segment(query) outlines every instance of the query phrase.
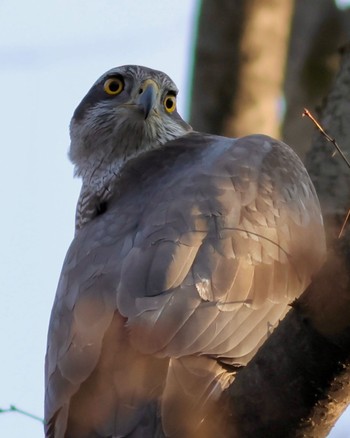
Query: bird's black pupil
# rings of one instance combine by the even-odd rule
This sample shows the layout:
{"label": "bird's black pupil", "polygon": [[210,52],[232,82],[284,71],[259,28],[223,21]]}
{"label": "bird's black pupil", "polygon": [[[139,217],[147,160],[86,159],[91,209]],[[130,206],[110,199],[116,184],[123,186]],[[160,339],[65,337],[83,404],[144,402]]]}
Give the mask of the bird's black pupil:
{"label": "bird's black pupil", "polygon": [[119,82],[115,80],[110,83],[109,87],[111,91],[115,92],[119,90],[120,86]]}
{"label": "bird's black pupil", "polygon": [[166,106],[169,110],[170,109],[173,107],[173,102],[171,98],[168,98],[166,101]]}

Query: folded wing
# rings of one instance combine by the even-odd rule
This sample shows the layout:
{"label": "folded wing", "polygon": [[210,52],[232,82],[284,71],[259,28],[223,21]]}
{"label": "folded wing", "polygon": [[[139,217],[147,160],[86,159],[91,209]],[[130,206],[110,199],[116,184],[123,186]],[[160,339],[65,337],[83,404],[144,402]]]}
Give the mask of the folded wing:
{"label": "folded wing", "polygon": [[[325,245],[321,214],[315,191],[301,162],[287,146],[266,136],[256,135],[235,140],[195,133],[191,133],[166,145],[161,149],[143,154],[126,165],[105,212],[88,223],[78,231],[65,260],[50,324],[47,358],[46,387],[46,416],[49,430],[74,430],[74,416],[80,417],[82,405],[86,412],[93,412],[93,402],[104,406],[103,412],[90,415],[86,426],[97,433],[85,436],[131,436],[149,414],[145,407],[163,393],[163,424],[168,435],[176,434],[177,419],[183,412],[178,406],[199,407],[231,381],[219,363],[245,365],[288,309],[288,304],[304,290],[323,261]],[[193,382],[192,398],[187,396],[188,378]],[[155,407],[152,415],[159,415],[159,409]],[[82,402],[87,398],[92,406]]]}

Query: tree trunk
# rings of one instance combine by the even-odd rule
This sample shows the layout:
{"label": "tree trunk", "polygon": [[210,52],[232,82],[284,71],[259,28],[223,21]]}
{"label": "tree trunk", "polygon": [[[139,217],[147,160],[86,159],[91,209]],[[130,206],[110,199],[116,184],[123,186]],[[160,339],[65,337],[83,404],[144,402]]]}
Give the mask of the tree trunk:
{"label": "tree trunk", "polygon": [[295,0],[295,7],[290,38],[286,74],[284,85],[284,93],[286,105],[286,112],[283,127],[283,140],[288,144],[303,158],[310,147],[313,128],[312,124],[306,122],[300,117],[305,106],[312,111],[321,105],[322,99],[328,92],[339,66],[338,48],[346,42],[350,36],[350,18],[348,12],[337,9],[334,0]]}
{"label": "tree trunk", "polygon": [[289,32],[294,0],[263,0],[223,0],[219,2],[215,0],[203,0],[200,13],[192,87],[192,104],[190,114],[190,122],[196,130],[232,136],[239,136],[258,132],[278,136],[279,130],[279,115],[278,103],[282,93],[282,86],[288,43]]}
{"label": "tree trunk", "polygon": [[282,96],[282,89],[288,46],[290,26],[294,0],[271,0],[267,1],[255,0],[245,2],[245,17],[239,47],[240,57],[236,97],[231,104],[231,111],[225,119],[223,134],[232,137],[241,136],[253,133],[263,133],[277,138],[280,137],[280,107]]}
{"label": "tree trunk", "polygon": [[239,45],[244,17],[244,0],[203,0],[200,7],[197,40],[195,44],[194,67],[192,81],[192,92],[190,114],[190,123],[196,130],[208,132],[215,134],[222,134],[224,120],[230,110],[231,102],[235,100],[235,95],[237,88],[239,64]]}

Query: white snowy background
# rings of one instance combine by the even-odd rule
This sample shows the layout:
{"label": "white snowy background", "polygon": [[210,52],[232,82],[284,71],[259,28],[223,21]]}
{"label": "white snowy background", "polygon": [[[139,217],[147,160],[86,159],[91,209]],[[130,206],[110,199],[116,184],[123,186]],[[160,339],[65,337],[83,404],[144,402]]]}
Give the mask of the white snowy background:
{"label": "white snowy background", "polygon": [[[196,8],[196,0],[18,0],[0,0],[0,117],[1,139],[0,172],[1,226],[0,277],[0,408],[5,409],[12,405],[43,417],[43,399],[44,359],[48,321],[62,262],[73,235],[75,206],[81,182],[73,179],[73,169],[66,155],[69,144],[68,126],[73,111],[92,84],[102,73],[112,67],[125,64],[141,64],[167,72],[180,87],[179,104],[180,113],[186,116],[186,97],[188,93]],[[0,438],[35,438],[43,436],[42,423],[17,413],[1,413],[0,418]],[[331,438],[350,438],[350,415],[341,420],[331,434]]]}

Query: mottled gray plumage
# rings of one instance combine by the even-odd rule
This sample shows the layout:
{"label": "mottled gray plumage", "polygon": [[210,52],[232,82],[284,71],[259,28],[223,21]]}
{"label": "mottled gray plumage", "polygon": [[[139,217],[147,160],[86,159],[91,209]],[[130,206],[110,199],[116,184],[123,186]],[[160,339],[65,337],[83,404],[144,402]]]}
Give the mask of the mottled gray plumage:
{"label": "mottled gray plumage", "polygon": [[46,361],[46,393],[45,404],[46,436],[58,438],[117,437],[153,437],[159,435],[157,416],[161,416],[165,436],[189,437],[201,422],[210,406],[233,379],[235,365],[245,365],[264,341],[271,330],[286,313],[290,302],[304,290],[324,259],[325,245],[322,221],[318,200],[308,174],[298,158],[287,145],[264,135],[252,135],[237,140],[194,132],[180,117],[173,106],[177,90],[171,79],[163,73],[139,66],[124,66],[109,71],[96,82],[75,112],[72,120],[70,157],[83,183],[77,209],[76,234],[65,259],[51,316]]}

